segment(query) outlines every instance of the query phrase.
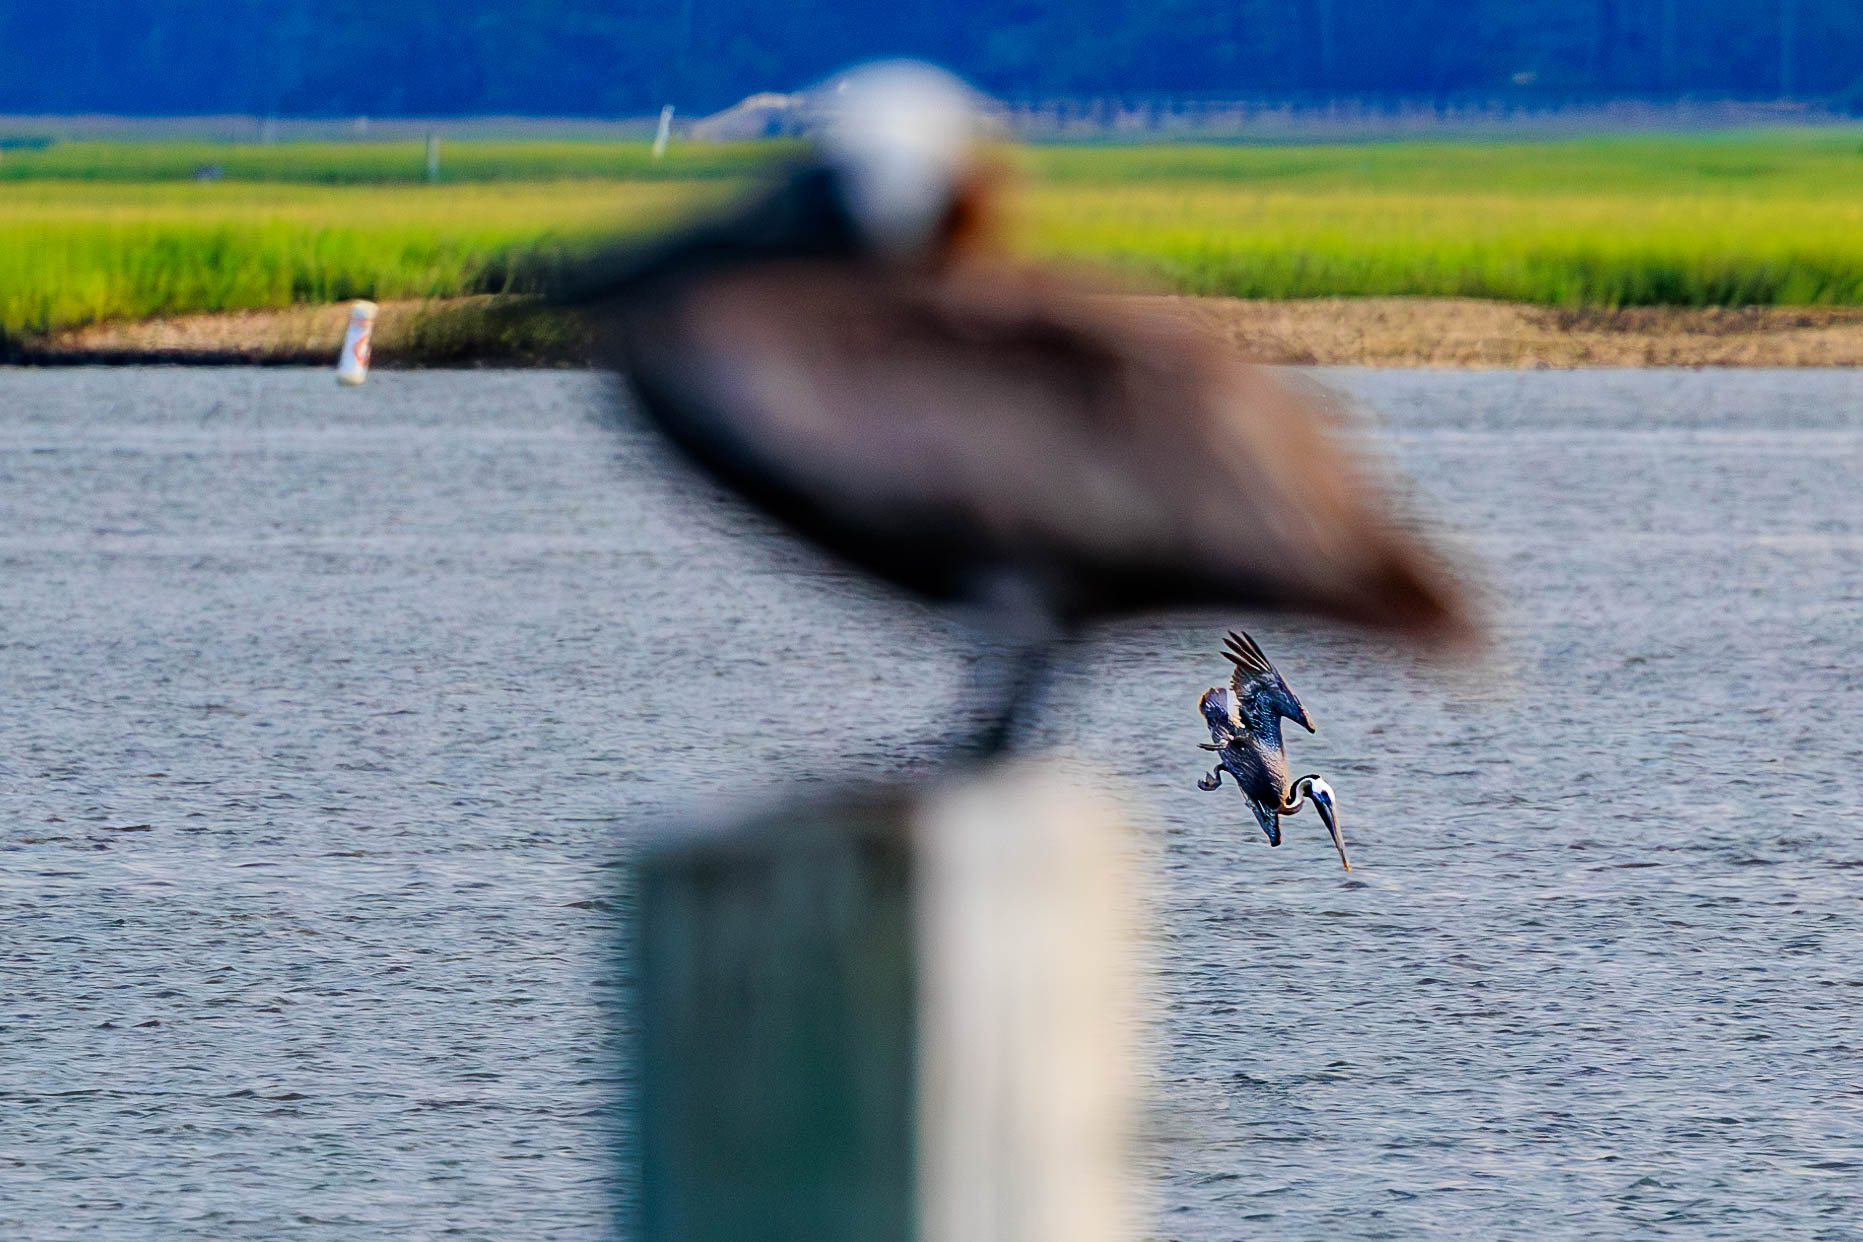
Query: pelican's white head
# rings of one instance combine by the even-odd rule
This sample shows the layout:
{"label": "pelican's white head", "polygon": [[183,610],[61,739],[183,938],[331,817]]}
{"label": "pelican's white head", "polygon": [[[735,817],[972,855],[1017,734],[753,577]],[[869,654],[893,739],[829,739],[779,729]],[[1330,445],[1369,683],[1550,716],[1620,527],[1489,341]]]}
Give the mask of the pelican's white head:
{"label": "pelican's white head", "polygon": [[1351,868],[1343,843],[1342,830],[1338,821],[1335,805],[1334,792],[1331,786],[1321,778],[1315,776],[1307,780],[1308,794],[1334,842],[1345,870],[1349,872]]}
{"label": "pelican's white head", "polygon": [[840,172],[856,225],[875,248],[888,256],[907,259],[936,241],[974,164],[973,144],[979,128],[978,96],[958,78],[925,63],[901,61],[867,65],[830,82],[823,97],[824,123],[817,139],[824,159]]}

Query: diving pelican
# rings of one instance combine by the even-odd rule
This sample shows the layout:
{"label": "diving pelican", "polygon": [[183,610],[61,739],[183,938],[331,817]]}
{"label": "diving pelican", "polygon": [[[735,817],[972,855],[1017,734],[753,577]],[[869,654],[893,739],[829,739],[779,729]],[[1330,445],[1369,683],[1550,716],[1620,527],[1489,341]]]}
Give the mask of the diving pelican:
{"label": "diving pelican", "polygon": [[1336,813],[1333,790],[1315,773],[1290,780],[1280,721],[1284,717],[1314,732],[1311,716],[1249,635],[1231,632],[1227,636],[1224,655],[1234,666],[1229,687],[1210,687],[1200,698],[1199,707],[1213,738],[1201,747],[1217,753],[1217,766],[1197,781],[1200,790],[1217,790],[1226,771],[1244,794],[1271,846],[1281,844],[1280,817],[1298,812],[1309,798],[1331,835],[1345,870],[1351,871]]}

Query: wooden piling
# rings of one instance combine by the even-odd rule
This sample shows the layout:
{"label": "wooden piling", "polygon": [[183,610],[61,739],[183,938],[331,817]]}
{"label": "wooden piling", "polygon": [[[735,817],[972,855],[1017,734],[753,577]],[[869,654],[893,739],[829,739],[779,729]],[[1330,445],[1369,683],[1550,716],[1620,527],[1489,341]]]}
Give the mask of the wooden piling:
{"label": "wooden piling", "polygon": [[650,1242],[886,1242],[1122,1242],[1137,1235],[1128,1150],[1140,1059],[1138,942],[1143,868],[1135,841],[1105,802],[1076,792],[1050,773],[1020,769],[973,778],[919,797],[893,792],[842,797],[767,814],[722,832],[682,837],[653,850],[638,867],[638,973],[642,1236]]}

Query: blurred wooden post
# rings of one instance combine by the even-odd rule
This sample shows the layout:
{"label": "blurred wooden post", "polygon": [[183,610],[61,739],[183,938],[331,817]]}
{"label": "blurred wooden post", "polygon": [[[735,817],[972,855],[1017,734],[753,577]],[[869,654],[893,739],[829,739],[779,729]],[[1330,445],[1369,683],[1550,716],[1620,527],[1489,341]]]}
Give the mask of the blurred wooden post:
{"label": "blurred wooden post", "polygon": [[917,802],[886,794],[773,813],[725,833],[686,838],[657,849],[639,866],[638,965],[642,1236],[650,1242],[1123,1242],[1137,1236],[1136,1188],[1129,1174],[1129,1143],[1138,1083],[1140,874],[1134,840],[1108,808],[1049,774],[1011,769],[946,787]]}
{"label": "blurred wooden post", "polygon": [[428,183],[434,183],[439,180],[440,170],[440,146],[437,134],[431,130],[426,134],[425,157],[425,178]]}

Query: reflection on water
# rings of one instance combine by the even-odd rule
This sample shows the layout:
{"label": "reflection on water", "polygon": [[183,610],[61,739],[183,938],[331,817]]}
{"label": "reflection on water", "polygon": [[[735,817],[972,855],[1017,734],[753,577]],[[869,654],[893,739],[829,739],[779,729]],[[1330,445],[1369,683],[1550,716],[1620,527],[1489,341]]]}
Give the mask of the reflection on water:
{"label": "reflection on water", "polygon": [[[589,424],[598,379],[565,374],[383,374],[347,393],[316,372],[0,372],[0,1226],[7,1236],[350,1238],[399,1230],[495,1237],[598,1237],[607,1230],[617,1081],[610,864],[638,824],[696,800],[755,796],[779,779],[928,769],[952,720],[969,646],[951,624],[871,590],[740,514],[681,503],[644,436],[609,438]],[[1298,816],[1270,851],[1232,790],[1202,794],[1196,693],[1221,676],[1219,617],[1121,630],[1076,650],[1040,737],[1130,781],[1155,809],[1172,886],[1159,936],[1167,1007],[1154,1144],[1162,1235],[1582,1237],[1668,1227],[1687,1237],[1853,1236],[1863,1212],[1863,1067],[1854,1046],[1863,988],[1863,678],[1856,663],[1863,604],[1863,376],[1833,373],[1341,374],[1432,505],[1451,516],[1494,572],[1504,643],[1489,671],[1443,678],[1395,652],[1287,622],[1250,623],[1320,725],[1289,749],[1337,787],[1356,870],[1344,877],[1317,821]]]}

